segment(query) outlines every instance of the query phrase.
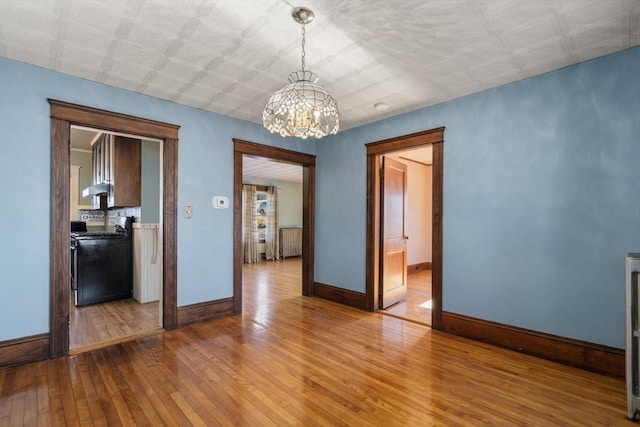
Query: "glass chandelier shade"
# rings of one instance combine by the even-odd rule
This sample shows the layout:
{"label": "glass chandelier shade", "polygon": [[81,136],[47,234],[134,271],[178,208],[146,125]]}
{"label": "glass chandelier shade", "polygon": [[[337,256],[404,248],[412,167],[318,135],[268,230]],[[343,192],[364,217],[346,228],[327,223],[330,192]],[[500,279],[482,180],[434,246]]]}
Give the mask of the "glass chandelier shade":
{"label": "glass chandelier shade", "polygon": [[317,84],[318,79],[316,75],[309,71],[300,70],[289,75],[290,83],[273,93],[267,102],[263,114],[263,125],[272,133],[279,133],[282,137],[290,136],[302,138],[320,138],[326,135],[338,133],[339,125],[339,113],[337,103],[326,90]]}
{"label": "glass chandelier shade", "polygon": [[274,92],[268,100],[263,111],[263,126],[272,133],[279,133],[282,137],[290,136],[302,138],[320,138],[329,134],[334,134],[338,132],[340,122],[337,101],[323,88],[317,84],[318,78],[314,73],[305,70],[305,25],[314,19],[314,14],[310,9],[300,7],[292,10],[292,16],[296,22],[302,24],[302,66],[300,70],[289,75],[289,84]]}

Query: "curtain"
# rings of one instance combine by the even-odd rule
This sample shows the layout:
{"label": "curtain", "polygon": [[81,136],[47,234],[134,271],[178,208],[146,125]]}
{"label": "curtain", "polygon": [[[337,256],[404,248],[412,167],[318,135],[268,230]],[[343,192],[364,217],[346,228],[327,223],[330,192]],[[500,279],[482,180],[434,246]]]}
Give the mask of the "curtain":
{"label": "curtain", "polygon": [[244,263],[256,263],[260,261],[260,255],[258,251],[258,238],[257,215],[255,202],[256,200],[256,187],[249,185],[243,185],[242,198],[243,205],[242,230],[242,237],[244,257]]}
{"label": "curtain", "polygon": [[277,191],[277,187],[267,187],[267,200],[266,219],[267,223],[265,241],[266,260],[277,260],[281,257],[279,256],[278,227]]}

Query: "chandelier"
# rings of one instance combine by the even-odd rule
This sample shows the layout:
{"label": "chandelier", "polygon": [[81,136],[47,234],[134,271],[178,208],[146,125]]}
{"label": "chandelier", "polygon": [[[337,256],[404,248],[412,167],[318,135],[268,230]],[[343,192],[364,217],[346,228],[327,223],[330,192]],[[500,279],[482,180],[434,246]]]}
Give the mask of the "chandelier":
{"label": "chandelier", "polygon": [[317,84],[318,79],[317,75],[305,69],[305,25],[313,21],[315,15],[311,10],[303,7],[297,7],[292,10],[292,18],[302,26],[302,63],[301,70],[290,74],[288,79],[290,83],[273,93],[266,103],[263,113],[263,126],[272,133],[279,133],[282,137],[290,136],[302,138],[320,138],[329,134],[336,134],[339,128],[339,115],[337,103],[326,90]]}

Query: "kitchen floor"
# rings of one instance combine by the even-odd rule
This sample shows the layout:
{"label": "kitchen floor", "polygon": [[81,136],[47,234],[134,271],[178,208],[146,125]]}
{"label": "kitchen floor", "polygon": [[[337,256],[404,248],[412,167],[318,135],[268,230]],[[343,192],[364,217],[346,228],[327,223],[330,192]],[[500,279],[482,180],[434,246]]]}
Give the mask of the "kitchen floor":
{"label": "kitchen floor", "polygon": [[156,331],[161,331],[159,317],[159,301],[142,304],[132,298],[81,307],[75,307],[72,293],[72,299],[70,303],[70,354],[76,353],[113,344],[140,336],[147,335]]}

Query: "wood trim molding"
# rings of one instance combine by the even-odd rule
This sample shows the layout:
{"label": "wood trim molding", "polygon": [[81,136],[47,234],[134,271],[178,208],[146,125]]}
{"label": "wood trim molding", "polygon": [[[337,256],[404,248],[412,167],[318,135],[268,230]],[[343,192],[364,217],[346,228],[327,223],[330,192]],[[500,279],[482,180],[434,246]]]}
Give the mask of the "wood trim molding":
{"label": "wood trim molding", "polygon": [[430,262],[422,262],[424,263],[420,263],[407,266],[407,274],[410,274],[426,270],[431,270],[432,268],[432,263]]}
{"label": "wood trim molding", "polygon": [[433,304],[432,313],[432,328],[438,330],[442,329],[442,264],[443,170],[444,156],[443,158],[444,126],[434,129],[366,144],[367,185],[366,266],[366,310],[371,311],[378,310],[379,273],[380,251],[379,247],[380,235],[380,193],[378,184],[380,180],[380,159],[382,155],[405,150],[431,145],[433,150],[432,181],[432,297]]}
{"label": "wood trim molding", "polygon": [[180,327],[193,323],[206,321],[230,316],[234,314],[234,300],[232,296],[228,298],[182,306],[177,308],[177,324]]}
{"label": "wood trim molding", "polygon": [[367,150],[367,155],[380,155],[390,153],[396,151],[401,151],[413,148],[417,148],[426,145],[440,143],[444,141],[443,136],[445,127],[436,128],[406,135],[378,141],[366,144]]}
{"label": "wood trim molding", "polygon": [[366,294],[345,289],[317,282],[314,282],[314,296],[338,303],[362,310],[366,310]]}
{"label": "wood trim molding", "polygon": [[242,312],[242,266],[243,260],[242,237],[242,183],[243,160],[244,155],[256,156],[303,166],[303,213],[302,264],[302,283],[301,294],[307,296],[314,296],[314,260],[315,204],[315,164],[316,156],[264,145],[233,138],[234,146],[234,218],[233,233],[234,269],[233,275],[234,279],[234,296],[233,311],[235,315]]}
{"label": "wood trim molding", "polygon": [[69,346],[70,255],[69,245],[70,223],[69,201],[70,197],[70,156],[69,152],[70,136],[70,125],[69,121],[51,118],[51,175],[50,198],[50,303],[49,307],[50,314],[49,347],[50,357],[57,357],[68,353]]}
{"label": "wood trim molding", "polygon": [[442,312],[443,276],[442,268],[443,262],[443,204],[444,188],[443,184],[444,150],[443,143],[434,143],[432,146],[433,154],[432,177],[432,328],[438,330],[442,330]]}
{"label": "wood trim molding", "polygon": [[376,155],[367,155],[367,202],[366,225],[366,264],[365,281],[366,307],[367,311],[376,311],[379,306],[379,296],[378,292],[380,268],[380,203],[380,193],[379,189],[380,177],[380,156]]}
{"label": "wood trim molding", "polygon": [[441,331],[464,337],[568,365],[617,378],[625,378],[625,350],[530,330],[475,318],[448,312],[442,312],[443,327]]}
{"label": "wood trim molding", "polygon": [[162,287],[163,321],[162,325],[165,330],[175,329],[178,325],[177,316],[177,240],[178,186],[178,142],[177,138],[165,138],[163,145],[163,242],[164,247],[163,256],[163,280]]}
{"label": "wood trim molding", "polygon": [[244,257],[242,239],[242,211],[243,205],[242,201],[243,197],[242,193],[243,177],[243,156],[242,152],[234,151],[234,182],[233,187],[234,200],[233,247],[234,258],[233,283],[233,297],[234,301],[233,310],[233,314],[240,314],[242,310],[243,293],[242,292],[242,265]]}
{"label": "wood trim molding", "polygon": [[307,296],[314,296],[315,292],[314,283],[315,226],[315,163],[313,164],[307,164],[303,169],[303,229],[302,250],[303,254],[302,259],[302,295]]}
{"label": "wood trim molding", "polygon": [[75,104],[57,100],[48,99],[51,111],[51,118],[67,121],[72,124],[87,125],[100,129],[109,131],[127,133],[160,139],[178,139],[178,134],[179,126],[147,119]]}
{"label": "wood trim molding", "polygon": [[43,360],[49,358],[49,334],[46,333],[0,342],[0,369],[12,366]]}
{"label": "wood trim molding", "polygon": [[233,138],[234,144],[234,151],[240,153],[255,156],[264,157],[290,163],[304,165],[306,166],[315,165],[316,156],[281,148],[279,148]]}
{"label": "wood trim molding", "polygon": [[58,357],[69,353],[69,305],[70,295],[69,284],[70,266],[69,237],[70,228],[69,197],[69,149],[71,124],[163,140],[163,242],[164,246],[163,267],[163,329],[174,329],[177,325],[177,189],[178,155],[178,134],[179,126],[49,99],[51,119],[51,192],[50,205],[50,324],[48,352],[50,357]]}

